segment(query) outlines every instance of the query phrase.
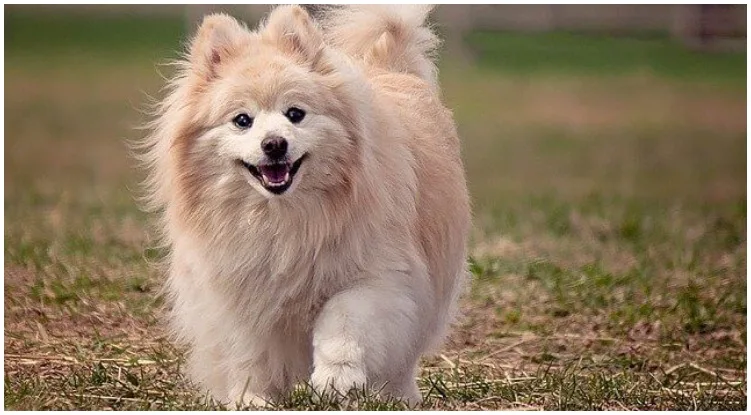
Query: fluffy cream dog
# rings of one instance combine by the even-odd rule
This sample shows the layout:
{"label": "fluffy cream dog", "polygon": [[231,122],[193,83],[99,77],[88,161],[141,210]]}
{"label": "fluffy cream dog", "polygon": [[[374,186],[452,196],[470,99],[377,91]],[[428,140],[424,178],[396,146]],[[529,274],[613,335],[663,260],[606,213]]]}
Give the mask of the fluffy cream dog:
{"label": "fluffy cream dog", "polygon": [[221,401],[257,403],[289,390],[296,382],[307,381],[320,390],[344,391],[365,385],[413,402],[421,400],[414,376],[421,355],[441,343],[465,277],[466,240],[470,224],[470,210],[457,135],[451,112],[442,105],[431,53],[439,41],[423,23],[430,8],[411,6],[333,8],[316,23],[301,7],[285,6],[274,9],[263,26],[252,32],[224,14],[206,17],[193,41],[143,144],[141,155],[149,170],[148,206],[161,212],[163,235],[170,252],[168,289],[175,332],[189,347],[189,371],[193,379]]}

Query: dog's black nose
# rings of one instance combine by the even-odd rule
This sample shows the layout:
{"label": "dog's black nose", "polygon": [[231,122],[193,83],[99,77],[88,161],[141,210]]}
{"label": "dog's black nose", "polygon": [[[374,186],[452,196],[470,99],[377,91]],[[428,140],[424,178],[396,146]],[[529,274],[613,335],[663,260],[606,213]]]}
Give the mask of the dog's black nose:
{"label": "dog's black nose", "polygon": [[270,136],[263,139],[261,143],[261,147],[263,151],[268,157],[276,159],[284,157],[286,154],[288,146],[286,139],[276,136]]}

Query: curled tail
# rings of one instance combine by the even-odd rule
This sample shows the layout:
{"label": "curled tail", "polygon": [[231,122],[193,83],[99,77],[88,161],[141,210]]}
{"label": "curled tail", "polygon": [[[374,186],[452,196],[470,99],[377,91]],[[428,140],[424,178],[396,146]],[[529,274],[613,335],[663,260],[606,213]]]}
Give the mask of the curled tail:
{"label": "curled tail", "polygon": [[326,38],[328,43],[355,58],[363,60],[366,64],[391,71],[409,73],[419,76],[433,85],[437,85],[437,76],[433,56],[440,43],[439,39],[426,24],[426,19],[433,7],[428,5],[358,5],[329,9],[321,14]]}

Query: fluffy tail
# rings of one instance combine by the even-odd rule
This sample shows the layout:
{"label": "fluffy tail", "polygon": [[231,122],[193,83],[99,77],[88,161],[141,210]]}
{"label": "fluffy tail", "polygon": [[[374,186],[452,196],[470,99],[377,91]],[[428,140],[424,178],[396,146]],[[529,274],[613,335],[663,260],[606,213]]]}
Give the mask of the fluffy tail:
{"label": "fluffy tail", "polygon": [[439,39],[426,25],[426,19],[433,6],[423,5],[357,5],[325,10],[321,17],[327,42],[337,48],[357,59],[362,59],[366,64],[392,71],[410,73],[421,77],[432,85],[436,85],[437,72],[433,59],[436,50],[440,43]]}

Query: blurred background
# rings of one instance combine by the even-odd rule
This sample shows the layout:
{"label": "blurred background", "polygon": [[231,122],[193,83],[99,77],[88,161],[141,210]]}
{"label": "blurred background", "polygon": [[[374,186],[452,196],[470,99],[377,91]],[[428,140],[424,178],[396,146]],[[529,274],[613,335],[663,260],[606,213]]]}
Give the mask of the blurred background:
{"label": "blurred background", "polygon": [[[745,163],[746,7],[742,5],[481,5],[473,6],[445,5],[434,11],[434,23],[446,40],[441,63],[446,103],[455,110],[465,144],[465,156],[478,214],[497,207],[497,195],[520,191],[523,196],[557,193],[582,195],[603,192],[618,197],[671,195],[703,202],[745,194]],[[56,192],[70,190],[56,182],[85,171],[90,191],[101,186],[113,192],[113,180],[128,180],[122,142],[139,134],[134,128],[145,120],[138,110],[144,109],[149,96],[156,97],[170,68],[159,65],[176,57],[204,13],[226,11],[254,26],[270,6],[198,6],[81,5],[77,6],[6,6],[6,194],[21,185],[25,193],[50,187]]]}
{"label": "blurred background", "polygon": [[[747,76],[746,5],[480,5],[436,7],[431,19],[445,41],[440,60],[444,101],[456,114],[474,207],[475,229],[472,238],[473,293],[466,302],[464,326],[449,343],[449,350],[487,347],[488,338],[502,339],[519,333],[596,332],[619,338],[658,339],[665,344],[697,342],[689,354],[649,354],[649,359],[666,364],[682,359],[712,359],[710,367],[745,371]],[[160,255],[149,247],[148,219],[134,203],[140,173],[127,153],[125,142],[142,136],[148,103],[159,98],[171,68],[162,64],[177,57],[204,13],[224,10],[254,26],[269,6],[79,6],[5,6],[5,297],[6,399],[28,409],[41,392],[27,385],[36,373],[8,364],[8,353],[41,352],[47,347],[71,347],[71,338],[100,354],[104,352],[90,341],[90,329],[144,343],[155,317],[153,299],[161,277],[149,263]],[[700,355],[702,345],[718,353]]]}

